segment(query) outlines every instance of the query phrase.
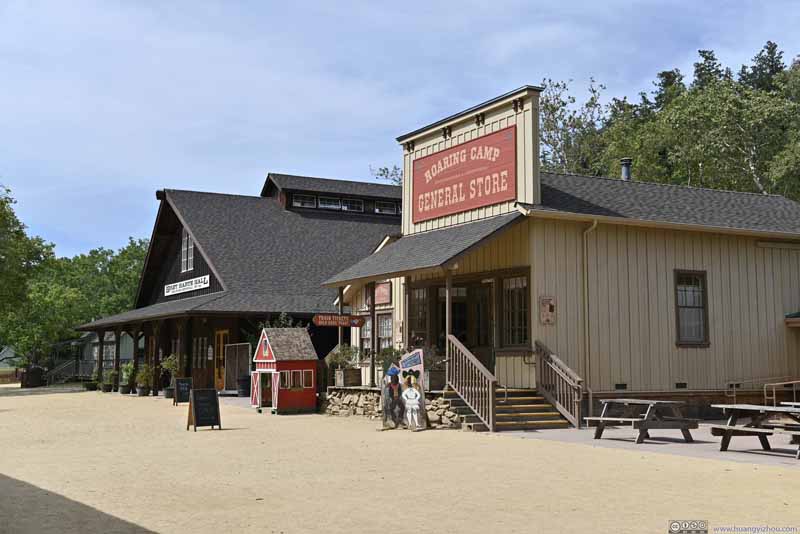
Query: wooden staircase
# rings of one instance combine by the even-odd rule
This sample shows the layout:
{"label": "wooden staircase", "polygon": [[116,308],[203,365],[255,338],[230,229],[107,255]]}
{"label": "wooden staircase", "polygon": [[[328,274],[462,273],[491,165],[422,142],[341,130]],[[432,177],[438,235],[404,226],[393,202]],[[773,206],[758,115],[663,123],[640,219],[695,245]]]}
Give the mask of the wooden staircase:
{"label": "wooden staircase", "polygon": [[[559,412],[559,411],[534,389],[513,389],[497,388],[495,398],[495,431],[511,431],[567,428],[571,425]],[[489,431],[487,426],[452,388],[447,388],[444,392],[443,396],[449,403],[451,411],[459,415],[463,429],[477,431]]]}

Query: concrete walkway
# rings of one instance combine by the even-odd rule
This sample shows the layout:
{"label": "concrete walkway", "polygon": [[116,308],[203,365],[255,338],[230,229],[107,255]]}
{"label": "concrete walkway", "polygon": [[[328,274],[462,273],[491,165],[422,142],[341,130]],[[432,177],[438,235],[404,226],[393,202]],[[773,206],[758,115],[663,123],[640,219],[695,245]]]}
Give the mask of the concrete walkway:
{"label": "concrete walkway", "polygon": [[695,442],[686,444],[679,430],[652,430],[650,438],[638,446],[635,441],[638,431],[627,427],[606,427],[602,440],[593,440],[594,428],[576,430],[575,428],[544,430],[527,432],[501,432],[498,436],[572,443],[595,447],[636,451],[651,453],[659,453],[689,457],[740,462],[761,465],[800,466],[800,460],[795,459],[798,445],[789,444],[790,436],[769,436],[772,451],[762,451],[757,437],[733,437],[728,451],[724,452],[719,451],[721,437],[712,436],[709,426],[718,422],[707,421],[700,424],[699,428],[691,431]]}

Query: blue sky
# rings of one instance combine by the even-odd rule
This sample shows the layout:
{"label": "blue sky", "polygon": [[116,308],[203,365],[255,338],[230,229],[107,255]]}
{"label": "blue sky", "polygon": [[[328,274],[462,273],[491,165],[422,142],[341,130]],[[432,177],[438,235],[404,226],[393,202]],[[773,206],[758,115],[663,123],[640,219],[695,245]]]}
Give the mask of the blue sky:
{"label": "blue sky", "polygon": [[100,246],[118,248],[131,236],[149,237],[157,208],[154,190],[167,187],[257,195],[268,171],[370,181],[369,166],[399,164],[402,155],[395,136],[527,83],[539,83],[543,78],[572,79],[580,95],[591,76],[607,86],[606,97],[632,95],[651,88],[656,71],[677,67],[689,75],[698,49],[709,48],[735,70],[754,55],[767,39],[777,41],[789,59],[800,53],[800,4],[793,2],[642,1],[520,2],[488,1],[428,2],[263,2],[112,2],[0,0],[0,182],[10,187],[18,201],[17,212],[33,233],[55,243],[58,255],[72,255]]}

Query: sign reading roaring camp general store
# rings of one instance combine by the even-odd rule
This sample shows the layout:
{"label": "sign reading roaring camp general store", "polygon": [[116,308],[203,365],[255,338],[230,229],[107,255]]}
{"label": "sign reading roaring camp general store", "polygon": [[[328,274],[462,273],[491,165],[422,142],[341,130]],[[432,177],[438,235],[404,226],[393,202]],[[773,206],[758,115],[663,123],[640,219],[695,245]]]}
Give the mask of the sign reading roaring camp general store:
{"label": "sign reading roaring camp general store", "polygon": [[168,296],[188,292],[200,289],[208,288],[210,284],[210,276],[208,275],[199,277],[167,285],[164,286],[164,295]]}
{"label": "sign reading roaring camp general store", "polygon": [[516,199],[516,125],[461,144],[414,161],[413,166],[412,188],[413,204],[412,221],[416,223],[439,217]]}

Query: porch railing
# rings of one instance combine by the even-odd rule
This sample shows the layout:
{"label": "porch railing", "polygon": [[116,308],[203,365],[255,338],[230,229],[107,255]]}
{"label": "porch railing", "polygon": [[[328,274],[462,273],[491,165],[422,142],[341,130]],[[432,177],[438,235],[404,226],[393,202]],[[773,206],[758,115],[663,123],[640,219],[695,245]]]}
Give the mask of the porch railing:
{"label": "porch railing", "polygon": [[790,381],[777,382],[765,384],[763,387],[764,395],[764,405],[769,405],[769,401],[772,401],[772,406],[777,406],[777,389],[782,388],[786,389],[791,388],[793,402],[798,402],[798,389],[800,386],[800,380],[792,380]]}
{"label": "porch railing", "polygon": [[737,404],[737,394],[739,390],[749,391],[753,392],[757,391],[763,387],[764,393],[764,405],[768,404],[767,399],[767,385],[772,383],[777,384],[782,384],[795,378],[796,377],[785,375],[783,376],[739,378],[735,379],[729,379],[724,382],[725,386],[725,396],[733,399],[733,403]]}
{"label": "porch railing", "polygon": [[487,427],[489,431],[495,431],[495,412],[497,379],[454,335],[447,335],[447,360],[446,373],[447,383],[464,401],[467,405]]}
{"label": "porch railing", "polygon": [[543,343],[536,341],[535,346],[537,358],[537,390],[576,428],[580,428],[582,419],[581,408],[584,388],[583,379],[579,376],[546,347]]}

